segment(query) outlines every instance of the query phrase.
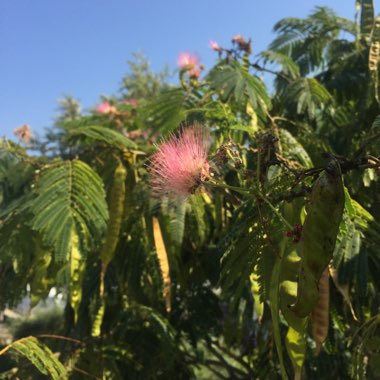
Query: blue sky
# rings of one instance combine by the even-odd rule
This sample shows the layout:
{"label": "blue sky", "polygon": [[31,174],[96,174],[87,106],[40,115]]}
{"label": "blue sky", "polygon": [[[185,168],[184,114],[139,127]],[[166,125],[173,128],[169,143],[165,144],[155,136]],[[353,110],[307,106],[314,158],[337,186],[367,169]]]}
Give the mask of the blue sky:
{"label": "blue sky", "polygon": [[1,0],[0,5],[0,102],[0,136],[12,137],[12,129],[25,123],[31,124],[32,129],[41,133],[44,127],[51,126],[57,109],[57,100],[67,94],[79,99],[84,109],[94,106],[99,100],[100,95],[109,95],[117,93],[121,80],[127,69],[126,61],[130,59],[132,52],[141,51],[149,57],[154,70],[160,70],[167,62],[174,70],[179,51],[197,52],[207,69],[211,67],[216,57],[207,45],[211,39],[218,41],[221,45],[228,46],[232,36],[238,33],[252,38],[254,54],[265,49],[274,36],[271,31],[275,22],[286,16],[305,17],[316,5],[325,5],[334,9],[339,15],[353,19],[355,12],[355,0],[268,0],[264,1],[250,0],[134,0]]}

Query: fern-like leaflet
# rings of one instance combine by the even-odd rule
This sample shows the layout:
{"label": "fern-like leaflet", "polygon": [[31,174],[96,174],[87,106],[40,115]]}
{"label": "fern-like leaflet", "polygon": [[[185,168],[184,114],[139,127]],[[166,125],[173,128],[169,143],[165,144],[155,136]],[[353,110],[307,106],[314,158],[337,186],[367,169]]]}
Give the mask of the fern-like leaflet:
{"label": "fern-like leaflet", "polygon": [[31,223],[32,228],[41,233],[45,243],[54,249],[56,261],[68,260],[72,249],[70,238],[73,230],[79,238],[79,248],[82,253],[89,251],[101,237],[106,227],[108,212],[102,180],[86,163],[78,160],[71,161],[61,161],[45,166],[36,180],[34,185],[32,198],[29,202],[29,209],[33,216]]}

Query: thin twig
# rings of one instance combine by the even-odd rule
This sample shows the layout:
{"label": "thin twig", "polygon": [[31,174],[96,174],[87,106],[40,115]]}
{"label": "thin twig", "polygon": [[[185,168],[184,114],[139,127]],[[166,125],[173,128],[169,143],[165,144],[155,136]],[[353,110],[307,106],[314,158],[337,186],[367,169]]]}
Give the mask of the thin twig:
{"label": "thin twig", "polygon": [[307,186],[303,186],[299,191],[295,191],[293,190],[286,194],[281,194],[275,198],[274,199],[275,202],[283,201],[284,200],[288,202],[289,202],[296,198],[303,197],[311,193],[312,187]]}
{"label": "thin twig", "polygon": [[262,66],[256,63],[250,63],[250,66],[257,70],[264,72],[266,72],[279,77],[285,80],[289,83],[292,81],[291,78],[282,73],[273,71]]}
{"label": "thin twig", "polygon": [[68,367],[71,368],[69,369],[82,374],[97,380],[102,380],[101,378],[95,375],[89,373],[84,370],[73,366],[74,367]]}
{"label": "thin twig", "polygon": [[62,336],[57,335],[43,334],[39,334],[41,335],[36,335],[36,338],[46,338],[57,339],[69,341],[83,345],[84,343],[81,341],[73,338]]}
{"label": "thin twig", "polygon": [[373,143],[376,139],[380,137],[380,132],[377,133],[371,136],[367,136],[362,144],[353,155],[353,160],[355,160],[364,152],[367,147]]}

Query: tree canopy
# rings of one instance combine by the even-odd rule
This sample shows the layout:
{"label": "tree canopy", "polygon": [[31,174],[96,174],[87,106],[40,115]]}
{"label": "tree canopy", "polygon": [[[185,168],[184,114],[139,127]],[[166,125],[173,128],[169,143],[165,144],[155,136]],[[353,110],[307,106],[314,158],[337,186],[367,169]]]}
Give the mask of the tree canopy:
{"label": "tree canopy", "polygon": [[[178,85],[167,83],[167,72],[152,74],[144,57],[131,64],[131,73],[123,78],[122,91],[86,113],[81,112],[79,103],[69,96],[61,101],[61,113],[45,137],[29,142],[0,141],[0,304],[2,309],[14,307],[27,295],[33,305],[47,298],[52,288],[63,295],[65,306],[56,324],[33,322],[15,331],[15,342],[0,351],[18,354],[0,363],[4,378],[34,378],[47,375],[53,378],[166,379],[377,379],[380,370],[379,299],[380,281],[380,116],[379,95],[380,19],[374,17],[373,0],[357,1],[358,17],[353,21],[337,16],[330,8],[316,7],[306,19],[286,18],[274,25],[275,38],[266,51],[252,57],[251,41],[241,35],[233,37],[231,47],[212,46],[218,61],[206,74],[196,58],[182,56]],[[272,75],[274,87],[269,91],[261,76]]]}

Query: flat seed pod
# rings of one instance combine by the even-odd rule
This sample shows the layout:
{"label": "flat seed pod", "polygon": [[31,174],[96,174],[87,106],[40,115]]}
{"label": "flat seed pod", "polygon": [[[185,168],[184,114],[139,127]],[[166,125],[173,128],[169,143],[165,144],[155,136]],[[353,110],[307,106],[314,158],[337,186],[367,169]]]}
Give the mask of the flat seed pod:
{"label": "flat seed pod", "polygon": [[319,354],[321,349],[322,345],[326,339],[328,334],[329,320],[329,301],[330,297],[329,280],[329,271],[328,267],[326,267],[319,282],[319,298],[317,303],[313,309],[311,314],[312,332],[312,336],[316,344],[315,353],[317,355]]}
{"label": "flat seed pod", "polygon": [[319,295],[318,284],[323,272],[332,258],[338,232],[343,213],[345,199],[344,190],[341,172],[339,164],[335,159],[331,159],[325,170],[315,182],[313,186],[310,205],[304,222],[300,244],[301,262],[298,279],[297,298],[296,302],[289,307],[298,317],[305,317],[309,315],[318,301]]}
{"label": "flat seed pod", "polygon": [[112,185],[111,186],[109,197],[109,216],[110,216],[104,244],[101,250],[100,255],[103,265],[107,266],[114,256],[118,241],[124,212],[125,192],[125,182],[127,173],[126,169],[122,163],[120,162],[115,171]]}
{"label": "flat seed pod", "polygon": [[[308,319],[299,317],[289,309],[288,305],[294,303],[297,297],[297,281],[301,259],[297,251],[300,242],[295,242],[287,237],[285,238],[286,246],[282,260],[281,267],[279,291],[280,303],[280,309],[284,317],[288,324],[288,330],[285,339],[285,343],[286,349],[293,366],[294,374],[294,379],[300,379],[305,358],[306,352],[306,335],[305,333]],[[284,215],[290,224],[298,226],[301,222],[301,218],[303,206],[303,199],[297,199],[291,204],[284,204]]]}

